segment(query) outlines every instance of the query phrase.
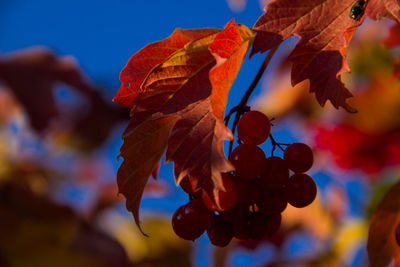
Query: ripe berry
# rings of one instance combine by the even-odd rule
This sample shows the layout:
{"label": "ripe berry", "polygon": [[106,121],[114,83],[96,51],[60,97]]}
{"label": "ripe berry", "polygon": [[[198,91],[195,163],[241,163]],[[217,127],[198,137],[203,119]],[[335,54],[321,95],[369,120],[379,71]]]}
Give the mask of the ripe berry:
{"label": "ripe berry", "polygon": [[396,228],[395,234],[395,238],[398,245],[399,247],[400,245],[400,224],[398,224]]}
{"label": "ripe berry", "polygon": [[245,144],[241,144],[233,150],[229,159],[235,168],[235,175],[243,179],[253,179],[262,174],[264,167],[266,158],[263,150],[257,146]]}
{"label": "ripe berry", "polygon": [[256,212],[249,215],[247,220],[248,232],[249,238],[257,240],[262,240],[267,233],[268,229],[268,218],[265,214],[258,212]]}
{"label": "ripe berry", "polygon": [[309,170],[313,164],[313,153],[310,147],[307,145],[303,143],[293,143],[286,148],[284,152],[284,159],[287,163],[289,168],[293,171],[297,173],[300,173],[305,172]]}
{"label": "ripe berry", "polygon": [[232,224],[236,223],[243,219],[248,213],[249,207],[241,203],[237,203],[229,209],[225,211],[219,212],[220,217],[221,221]]}
{"label": "ripe berry", "polygon": [[263,193],[266,193],[273,190],[279,190],[285,187],[289,179],[289,170],[286,161],[279,157],[273,156],[266,159],[265,169],[261,177],[261,186]]}
{"label": "ripe berry", "polygon": [[259,179],[254,179],[250,181],[241,179],[237,179],[236,182],[238,191],[237,202],[241,203],[241,204],[249,206],[256,203],[260,200],[261,196],[261,191]]}
{"label": "ripe berry", "polygon": [[218,211],[218,212],[227,210],[232,207],[235,203],[237,198],[237,190],[234,181],[233,182],[234,177],[230,174],[223,174],[221,175],[222,183],[226,191],[219,191],[218,194],[219,202],[219,206],[217,205],[215,199],[214,201],[214,196],[205,190],[202,191],[202,200],[204,204],[209,210],[214,211]]}
{"label": "ripe berry", "polygon": [[310,205],[314,200],[316,196],[317,192],[317,188],[315,183],[313,179],[307,174],[297,173],[290,177],[289,182],[286,189],[286,196],[288,201],[291,205],[295,207],[300,208]]}
{"label": "ripe berry", "polygon": [[263,193],[263,195],[261,199],[257,204],[261,212],[262,212],[269,215],[271,214],[275,214],[280,213],[285,210],[285,209],[287,205],[287,201],[285,193],[283,190],[274,190],[276,191],[271,191],[267,193]]}
{"label": "ripe berry", "polygon": [[245,240],[249,239],[248,229],[247,218],[243,218],[242,220],[234,224],[233,225],[233,231],[234,237],[239,239],[241,240]]}
{"label": "ripe berry", "polygon": [[219,216],[214,216],[211,224],[207,230],[207,234],[211,243],[212,244],[219,247],[223,247],[227,246],[230,242],[232,240],[233,236],[232,226],[229,224],[224,223],[217,217]]}
{"label": "ripe berry", "polygon": [[258,111],[249,111],[242,116],[239,121],[237,127],[238,136],[240,140],[247,144],[252,145],[257,145],[261,144],[266,141],[270,133],[271,127],[270,121],[267,116],[262,113]]}
{"label": "ripe berry", "polygon": [[181,181],[179,185],[180,185],[183,191],[190,195],[194,195],[195,193],[199,191],[198,184],[198,180],[196,180],[188,176],[185,176]]}
{"label": "ripe berry", "polygon": [[193,200],[178,208],[173,215],[172,220],[172,226],[175,233],[180,237],[187,240],[194,240],[202,235],[205,230],[211,222],[213,214],[206,208],[204,206],[200,200]]}
{"label": "ripe berry", "polygon": [[280,227],[281,223],[282,217],[280,213],[276,213],[278,214],[273,214],[268,217],[267,231],[266,235],[269,237],[270,237],[278,231]]}

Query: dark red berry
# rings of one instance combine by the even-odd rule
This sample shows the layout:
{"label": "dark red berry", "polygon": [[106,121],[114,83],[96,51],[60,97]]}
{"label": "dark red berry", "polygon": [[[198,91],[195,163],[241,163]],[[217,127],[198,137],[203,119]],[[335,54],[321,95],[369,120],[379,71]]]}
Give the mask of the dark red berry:
{"label": "dark red berry", "polygon": [[239,203],[243,205],[249,206],[259,201],[261,197],[261,190],[260,183],[259,179],[246,180],[240,179],[236,179],[235,182],[237,190],[237,203]]}
{"label": "dark red berry", "polygon": [[233,236],[232,226],[221,221],[218,217],[219,216],[214,216],[213,220],[211,224],[207,230],[207,234],[209,238],[211,244],[212,244],[219,247],[223,247],[227,246],[230,242],[232,240]]}
{"label": "dark red berry", "polygon": [[234,177],[230,174],[222,174],[221,179],[223,185],[226,191],[221,191],[223,190],[218,191],[219,204],[218,206],[215,199],[214,201],[214,196],[210,193],[205,190],[202,191],[202,200],[205,206],[210,210],[214,211],[218,211],[218,212],[227,210],[232,207],[235,203],[237,198],[237,191],[236,186],[234,182]]}
{"label": "dark red berry", "polygon": [[289,168],[293,171],[297,173],[300,173],[308,171],[312,166],[313,164],[313,153],[310,147],[307,145],[303,143],[293,143],[286,148],[284,152],[284,159],[287,163]]}
{"label": "dark red berry", "polygon": [[287,201],[285,193],[283,190],[274,190],[276,191],[271,191],[263,194],[260,201],[257,204],[258,208],[259,206],[260,211],[268,215],[273,214],[275,214],[283,212],[287,206]]}
{"label": "dark red berry", "polygon": [[242,200],[242,204],[243,203],[248,206],[249,206],[256,203],[260,201],[261,197],[261,193],[260,184],[258,180],[254,179],[255,180],[250,181],[244,185],[243,190],[243,191],[245,194],[241,196]]}
{"label": "dark red berry", "polygon": [[248,232],[249,238],[257,240],[260,240],[264,238],[268,231],[268,218],[269,217],[264,214],[259,212],[256,212],[249,215],[247,221]]}
{"label": "dark red berry", "polygon": [[185,176],[181,181],[179,185],[180,185],[184,192],[185,192],[188,194],[193,195],[197,192],[198,192],[200,188],[198,186],[198,180],[190,177],[189,176]]}
{"label": "dark red berry", "polygon": [[214,215],[206,208],[204,206],[200,200],[193,200],[184,205],[178,208],[173,215],[172,220],[172,226],[175,233],[180,237],[187,240],[194,240],[202,235],[205,230],[210,224]]}
{"label": "dark red berry", "polygon": [[396,228],[395,234],[395,238],[398,245],[399,247],[400,245],[400,224],[398,224]]}
{"label": "dark red berry", "polygon": [[239,239],[241,240],[245,240],[249,239],[247,217],[246,217],[239,221],[234,224],[233,225],[233,233],[234,237]]}
{"label": "dark red berry", "polygon": [[264,114],[258,111],[249,111],[242,116],[239,121],[237,127],[238,136],[240,140],[247,144],[252,145],[257,145],[261,144],[266,141],[270,133],[271,125],[268,117]]}
{"label": "dark red berry", "polygon": [[241,203],[237,203],[229,209],[225,211],[219,212],[220,217],[221,221],[232,224],[236,223],[243,219],[248,213],[249,207]]}
{"label": "dark red berry", "polygon": [[264,169],[266,157],[264,151],[260,148],[258,146],[245,144],[241,144],[233,150],[229,159],[235,168],[235,173],[237,177],[244,179],[253,179],[261,175]]}
{"label": "dark red berry", "polygon": [[266,159],[265,168],[260,180],[261,184],[261,187],[263,194],[273,190],[280,190],[284,188],[289,179],[289,170],[287,165],[285,161],[281,157],[273,156]]}
{"label": "dark red berry", "polygon": [[307,174],[297,173],[290,177],[289,182],[286,189],[286,193],[287,199],[290,204],[295,207],[300,208],[310,205],[316,197],[317,192],[317,188],[315,183],[313,179]]}
{"label": "dark red berry", "polygon": [[282,217],[280,213],[276,213],[278,214],[273,214],[269,216],[268,217],[267,231],[266,236],[270,237],[278,231],[280,227],[281,223]]}

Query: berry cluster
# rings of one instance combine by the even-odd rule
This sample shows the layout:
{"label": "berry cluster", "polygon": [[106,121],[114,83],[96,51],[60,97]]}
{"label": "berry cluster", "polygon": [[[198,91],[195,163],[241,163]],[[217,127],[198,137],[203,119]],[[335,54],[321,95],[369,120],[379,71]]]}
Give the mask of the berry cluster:
{"label": "berry cluster", "polygon": [[[216,246],[227,246],[233,237],[243,240],[251,239],[260,240],[275,233],[280,228],[281,220],[281,214],[285,209],[288,203],[297,208],[302,208],[312,203],[316,196],[317,190],[315,183],[311,177],[304,173],[310,169],[313,163],[313,155],[310,147],[302,143],[293,143],[284,150],[284,157],[271,156],[267,158],[263,150],[258,146],[266,141],[270,135],[271,125],[270,120],[263,113],[256,111],[249,111],[240,118],[237,126],[238,136],[241,142],[232,152],[229,159],[235,168],[235,172],[222,174],[222,183],[225,191],[219,191],[216,195],[218,202],[214,198],[215,194],[210,194],[206,191],[199,188],[196,180],[186,176],[180,183],[183,190],[190,195],[191,201],[177,209],[172,218],[172,225],[176,234],[184,239],[193,240],[199,237],[206,231],[211,243]],[[274,147],[279,144],[272,140]]]}

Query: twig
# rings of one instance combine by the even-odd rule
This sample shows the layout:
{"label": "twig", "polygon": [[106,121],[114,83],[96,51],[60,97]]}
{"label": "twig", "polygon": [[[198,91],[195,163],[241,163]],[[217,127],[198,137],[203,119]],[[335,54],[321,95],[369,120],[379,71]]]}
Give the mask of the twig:
{"label": "twig", "polygon": [[[258,71],[254,79],[245,93],[242,98],[240,102],[237,106],[233,107],[225,118],[225,125],[228,125],[230,119],[232,115],[236,112],[234,120],[232,127],[232,133],[235,134],[237,124],[241,116],[245,113],[251,109],[246,105],[251,95],[257,86],[269,64],[272,58],[276,52],[279,47],[281,43],[270,49]],[[228,157],[229,157],[232,151],[233,146],[233,142],[231,141],[229,146],[229,150]]]}

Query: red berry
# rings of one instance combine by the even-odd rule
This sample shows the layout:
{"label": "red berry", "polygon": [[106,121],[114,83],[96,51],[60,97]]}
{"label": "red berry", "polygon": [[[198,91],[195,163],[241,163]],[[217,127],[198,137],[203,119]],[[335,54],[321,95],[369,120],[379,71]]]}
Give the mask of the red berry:
{"label": "red berry", "polygon": [[270,121],[266,115],[258,111],[249,111],[242,116],[239,121],[237,127],[238,136],[240,140],[247,144],[252,145],[257,145],[261,144],[266,141],[270,133],[271,127]]}
{"label": "red berry", "polygon": [[221,221],[232,224],[236,223],[243,219],[248,213],[249,207],[241,203],[237,203],[229,209],[225,211],[219,212],[220,217]]}
{"label": "red berry", "polygon": [[268,218],[267,231],[266,235],[269,237],[270,237],[279,230],[281,223],[282,217],[280,213],[278,213],[276,214],[270,215]]}
{"label": "red berry", "polygon": [[284,159],[287,163],[289,168],[293,171],[297,173],[300,173],[305,172],[309,170],[313,164],[313,153],[310,147],[307,145],[303,143],[293,143],[286,148],[284,152]]}
{"label": "red berry", "polygon": [[268,229],[268,218],[265,214],[258,212],[249,215],[247,221],[248,232],[249,238],[257,240],[262,240],[267,233]]}
{"label": "red berry", "polygon": [[223,174],[221,175],[222,183],[226,191],[219,191],[218,194],[219,202],[219,206],[217,205],[213,195],[210,196],[210,193],[209,193],[205,190],[202,191],[202,200],[204,204],[209,210],[216,211],[221,212],[219,211],[224,211],[229,209],[235,204],[237,197],[237,191],[236,186],[233,180],[235,178],[230,174]]}
{"label": "red berry", "polygon": [[270,191],[275,190],[279,190],[284,188],[289,179],[289,170],[286,162],[280,157],[273,156],[266,159],[265,169],[261,177],[261,187],[264,194]]}
{"label": "red berry", "polygon": [[241,144],[233,150],[229,159],[235,168],[235,175],[243,179],[253,179],[261,175],[264,169],[265,161],[266,159],[264,151],[260,148],[258,146],[245,144]]}
{"label": "red berry", "polygon": [[248,229],[247,218],[243,218],[243,219],[233,225],[233,231],[234,237],[239,239],[241,240],[245,240],[249,239]]}
{"label": "red berry", "polygon": [[210,226],[207,230],[207,234],[209,238],[211,244],[212,244],[219,247],[223,247],[227,246],[230,242],[232,240],[233,236],[232,226],[229,224],[224,223],[217,217],[219,216],[214,216],[213,220]]}
{"label": "red berry", "polygon": [[256,203],[260,201],[261,197],[260,183],[259,183],[258,179],[255,179],[250,181],[246,181],[242,186],[240,192],[241,193],[238,197],[238,201],[239,201],[245,205],[249,206]]}
{"label": "red berry", "polygon": [[259,240],[263,239],[265,236],[269,237],[279,230],[281,222],[281,214],[279,213],[270,215],[266,215],[260,212],[256,212],[250,214],[240,221],[234,224],[233,227],[234,237],[242,240],[246,240],[250,238],[252,239]]}
{"label": "red berry", "polygon": [[283,190],[278,190],[274,191],[271,191],[267,193],[264,193],[261,199],[257,204],[261,212],[262,212],[269,215],[270,214],[275,214],[280,213],[285,210],[285,209],[287,205],[287,201],[285,193]]}
{"label": "red berry", "polygon": [[194,240],[202,235],[205,230],[209,225],[211,223],[213,214],[208,209],[204,207],[200,200],[193,200],[184,205],[178,208],[173,215],[172,220],[172,226],[175,233],[180,237],[187,240]]}
{"label": "red berry", "polygon": [[198,182],[198,180],[196,179],[194,179],[188,176],[185,176],[181,181],[179,185],[180,185],[184,192],[185,192],[188,194],[193,195],[197,192],[199,191]]}
{"label": "red berry", "polygon": [[395,234],[395,238],[398,245],[400,246],[400,224],[398,224],[396,228]]}
{"label": "red berry", "polygon": [[317,188],[315,183],[313,179],[307,174],[297,173],[290,177],[289,182],[286,189],[286,193],[287,199],[290,204],[295,207],[300,208],[310,205],[316,197],[317,192]]}

